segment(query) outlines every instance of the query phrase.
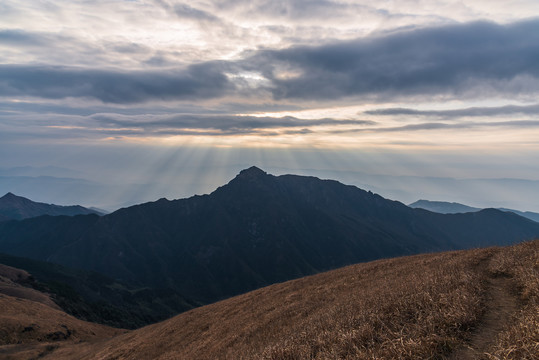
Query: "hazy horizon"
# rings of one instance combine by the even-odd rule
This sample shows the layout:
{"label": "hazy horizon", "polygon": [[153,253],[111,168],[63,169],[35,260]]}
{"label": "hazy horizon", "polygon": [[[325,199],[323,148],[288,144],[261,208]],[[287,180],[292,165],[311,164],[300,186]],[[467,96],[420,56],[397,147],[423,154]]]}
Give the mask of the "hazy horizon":
{"label": "hazy horizon", "polygon": [[[286,157],[283,151],[247,156],[240,150],[191,149],[186,155],[176,151],[166,154],[160,152],[144,159],[143,151],[138,153],[131,162],[124,161],[131,158],[135,149],[105,160],[93,153],[84,157],[79,166],[67,167],[58,165],[46,166],[21,166],[0,168],[0,193],[12,192],[35,201],[65,205],[78,204],[89,207],[93,206],[109,211],[165,197],[170,200],[190,197],[196,195],[208,194],[229,181],[242,170],[253,165],[273,175],[294,174],[335,180],[377,193],[387,198],[408,204],[420,199],[455,202],[477,207],[503,207],[526,211],[539,211],[534,199],[526,197],[527,193],[539,190],[539,181],[527,179],[490,177],[487,170],[481,173],[469,172],[470,177],[452,178],[447,172],[431,173],[432,166],[420,163],[411,163],[399,173],[390,172],[395,168],[394,159],[382,158],[372,164],[372,155],[363,161],[360,156],[349,154],[321,154],[306,150],[300,159],[297,151],[294,158]],[[344,155],[347,160],[355,159],[354,166],[343,161],[331,163]],[[117,169],[113,166],[123,160],[122,166]],[[471,165],[457,162],[463,168]],[[320,163],[320,157],[325,157],[325,162]],[[229,160],[221,162],[224,155]],[[374,164],[380,165],[374,170]]]}

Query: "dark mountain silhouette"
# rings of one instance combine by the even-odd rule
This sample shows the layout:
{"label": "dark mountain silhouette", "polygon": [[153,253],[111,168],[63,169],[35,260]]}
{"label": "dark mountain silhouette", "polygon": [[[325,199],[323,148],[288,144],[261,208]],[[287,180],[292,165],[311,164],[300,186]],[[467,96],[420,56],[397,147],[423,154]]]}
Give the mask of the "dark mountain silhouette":
{"label": "dark mountain silhouette", "polygon": [[270,284],[358,262],[416,253],[506,244],[539,236],[539,224],[511,213],[490,209],[473,213],[446,215],[408,207],[402,203],[385,199],[378,195],[333,181],[295,175],[272,176],[253,166],[243,171],[227,184],[207,195],[172,201],[165,199],[121,209],[106,216],[44,217],[0,223],[0,251],[8,253],[96,271],[132,284],[172,288],[188,298],[204,303],[210,302]]}
{"label": "dark mountain silhouette", "polygon": [[[482,209],[469,206],[454,202],[435,201],[423,200],[419,200],[407,206],[414,208],[420,208],[439,213],[446,214],[473,212],[479,211]],[[521,211],[512,209],[504,208],[498,208],[498,210],[515,213],[516,214],[534,221],[539,222],[539,213],[537,213],[526,211]]]}
{"label": "dark mountain silhouette", "polygon": [[0,198],[0,221],[11,219],[18,220],[45,215],[50,215],[55,216],[64,215],[71,216],[85,214],[102,214],[95,210],[85,208],[79,205],[63,206],[36,202],[9,192]]}
{"label": "dark mountain silhouette", "polygon": [[539,222],[539,213],[532,212],[528,211],[521,211],[512,209],[502,208],[497,208],[502,211],[511,212],[534,221]]}

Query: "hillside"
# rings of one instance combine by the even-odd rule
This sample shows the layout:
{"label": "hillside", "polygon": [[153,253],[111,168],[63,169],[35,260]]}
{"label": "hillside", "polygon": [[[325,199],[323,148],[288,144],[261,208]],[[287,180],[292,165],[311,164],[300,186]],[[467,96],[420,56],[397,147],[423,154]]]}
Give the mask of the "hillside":
{"label": "hillside", "polygon": [[[43,297],[43,292],[50,295],[45,296],[47,304],[64,311],[80,319],[116,327],[132,329],[160,321],[199,305],[190,301],[171,289],[162,288],[134,287],[95,272],[69,268],[55,264],[7,255],[0,253],[0,293],[22,297],[34,300]],[[5,274],[11,275],[4,285],[2,281],[3,269],[12,269]]]}
{"label": "hillside", "polygon": [[18,277],[26,275],[19,270],[1,266],[0,271],[0,306],[1,310],[0,315],[0,358],[5,359],[22,360],[39,358],[63,345],[84,342],[90,342],[111,337],[126,331],[79,320],[62,311],[48,299],[48,295],[34,290],[30,290],[9,282],[9,273]]}
{"label": "hillside", "polygon": [[101,217],[93,215],[69,217],[41,217],[15,222],[0,223],[0,251],[19,256],[32,258],[95,271],[137,286],[170,288],[186,297],[200,303],[208,303],[268,285],[363,261],[427,252],[495,245],[505,245],[539,236],[539,224],[513,214],[490,209],[474,213],[446,215],[410,208],[401,203],[385,199],[378,195],[333,181],[295,175],[272,176],[253,166],[243,171],[230,182],[207,195],[172,201],[164,199],[123,209]]}
{"label": "hillside", "polygon": [[0,198],[0,221],[11,219],[18,220],[45,215],[57,216],[62,215],[71,216],[85,214],[95,214],[100,215],[101,213],[95,210],[85,208],[79,205],[65,206],[35,202],[26,198],[12,194],[13,193],[9,192]]}
{"label": "hillside", "polygon": [[353,359],[425,359],[429,358],[444,359],[535,359],[539,326],[536,309],[539,304],[539,240],[505,248],[492,248],[404,257],[355,265],[316,275],[271,286],[184,313],[169,320],[121,335],[103,343],[66,346],[55,351],[45,358],[58,359],[85,359],[108,358],[135,359],[147,358],[158,359]]}
{"label": "hillside", "polygon": [[44,293],[30,287],[24,285],[32,282],[33,280],[31,274],[23,270],[0,264],[0,294],[2,294],[19,298],[31,300],[48,306],[60,310],[59,306],[52,300],[50,294]]}

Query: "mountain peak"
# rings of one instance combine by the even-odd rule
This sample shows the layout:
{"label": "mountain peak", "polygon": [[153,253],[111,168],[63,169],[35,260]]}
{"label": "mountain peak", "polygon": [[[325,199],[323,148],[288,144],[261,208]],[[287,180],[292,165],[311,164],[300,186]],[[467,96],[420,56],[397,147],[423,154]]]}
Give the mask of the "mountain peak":
{"label": "mountain peak", "polygon": [[11,192],[9,192],[7,193],[2,197],[0,199],[5,199],[20,198]]}
{"label": "mountain peak", "polygon": [[248,168],[241,171],[240,172],[237,176],[237,178],[249,179],[253,179],[267,176],[268,174],[259,168],[255,166],[252,166]]}
{"label": "mountain peak", "polygon": [[11,192],[9,192],[0,198],[0,204],[4,205],[11,204],[11,205],[16,204],[24,204],[31,203],[31,200],[27,199],[27,198],[16,195]]}

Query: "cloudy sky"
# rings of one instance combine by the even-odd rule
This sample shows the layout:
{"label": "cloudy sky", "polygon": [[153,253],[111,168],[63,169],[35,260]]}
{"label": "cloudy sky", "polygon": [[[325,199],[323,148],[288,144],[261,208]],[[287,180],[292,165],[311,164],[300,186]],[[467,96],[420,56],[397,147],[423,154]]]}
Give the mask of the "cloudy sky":
{"label": "cloudy sky", "polygon": [[[361,176],[382,175],[396,180],[403,177],[469,179],[511,179],[539,181],[539,81],[539,2],[535,0],[404,0],[400,1],[262,0],[214,0],[185,2],[173,0],[18,1],[3,0],[0,4],[0,163],[4,177],[18,175],[13,167],[30,166],[38,169],[32,175],[63,176],[44,172],[54,166],[78,172],[78,178],[101,183],[145,184],[153,188],[143,199],[150,200],[155,196],[181,197],[213,190],[244,166],[254,164],[276,173],[306,173],[334,178],[378,190],[381,194],[403,201],[428,196],[446,197],[432,200],[467,200],[476,206],[510,203],[531,210],[530,195],[499,187],[470,199],[466,187],[444,193],[428,192],[423,185],[397,191],[395,186]],[[127,195],[113,201],[128,203]]]}

